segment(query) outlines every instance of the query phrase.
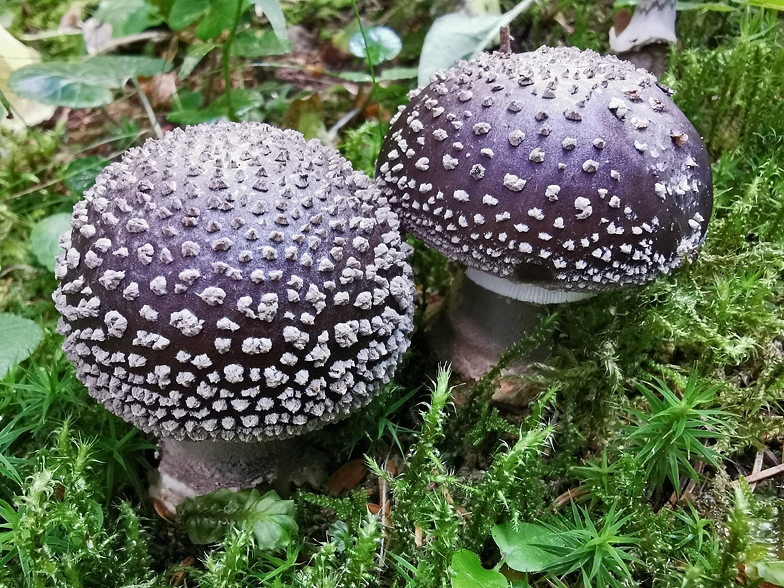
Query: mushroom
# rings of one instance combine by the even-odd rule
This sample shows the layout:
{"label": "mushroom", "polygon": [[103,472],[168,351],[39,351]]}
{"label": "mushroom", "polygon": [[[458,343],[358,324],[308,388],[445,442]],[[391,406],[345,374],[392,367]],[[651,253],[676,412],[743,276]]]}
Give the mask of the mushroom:
{"label": "mushroom", "polygon": [[367,404],[391,378],[412,329],[414,287],[406,260],[410,247],[401,242],[398,219],[366,175],[356,171],[336,152],[294,131],[282,131],[261,123],[223,123],[179,129],[128,151],[120,161],[105,168],[83,200],[74,206],[71,237],[55,271],[61,284],[52,296],[62,317],[57,330],[66,337],[63,347],[90,394],[116,415],[162,440],[159,498],[173,506],[183,497],[206,493],[218,487],[244,488],[274,476],[274,469],[307,449],[283,450],[280,440],[331,424]]}
{"label": "mushroom", "polygon": [[652,75],[616,58],[571,48],[543,48],[527,54],[483,54],[450,70],[436,73],[427,87],[412,91],[409,104],[395,116],[377,162],[376,180],[407,231],[467,268],[461,290],[450,294],[448,318],[452,330],[437,342],[458,373],[473,380],[497,362],[500,351],[523,336],[537,320],[539,305],[578,300],[599,292],[646,283],[679,267],[703,242],[713,206],[710,160],[697,132],[671,99],[669,90]]}
{"label": "mushroom", "polygon": [[628,15],[626,11],[617,14],[615,26],[610,29],[609,38],[611,49],[621,57],[639,67],[643,67],[658,76],[662,75],[666,69],[669,44],[677,42],[675,26],[676,20],[676,0],[640,0],[631,20],[622,29],[619,16]]}

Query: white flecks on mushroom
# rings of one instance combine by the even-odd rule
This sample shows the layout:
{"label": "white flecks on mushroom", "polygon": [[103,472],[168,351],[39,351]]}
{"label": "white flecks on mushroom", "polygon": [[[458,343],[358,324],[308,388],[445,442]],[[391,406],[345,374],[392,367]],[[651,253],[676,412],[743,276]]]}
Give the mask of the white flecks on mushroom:
{"label": "white flecks on mushroom", "polygon": [[526,184],[526,180],[522,179],[515,175],[506,173],[504,177],[503,184],[504,187],[514,192],[518,192],[522,191]]}
{"label": "white flecks on mushroom", "polygon": [[545,154],[543,150],[539,148],[535,148],[530,152],[528,157],[529,161],[536,163],[540,163],[544,162]]}
{"label": "white flecks on mushroom", "polygon": [[187,337],[193,337],[197,335],[201,332],[204,320],[201,320],[188,309],[184,309],[170,314],[170,325],[178,329]]}
{"label": "white flecks on mushroom", "polygon": [[586,219],[591,216],[593,210],[591,204],[590,200],[584,197],[577,197],[574,202],[574,207],[579,211],[576,216],[579,219]]}

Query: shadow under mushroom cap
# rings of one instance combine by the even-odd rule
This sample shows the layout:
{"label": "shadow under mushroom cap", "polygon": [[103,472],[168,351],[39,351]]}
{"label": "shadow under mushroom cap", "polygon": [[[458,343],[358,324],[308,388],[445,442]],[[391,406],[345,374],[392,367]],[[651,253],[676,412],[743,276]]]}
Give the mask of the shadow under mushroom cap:
{"label": "shadow under mushroom cap", "polygon": [[369,402],[392,375],[398,359],[406,349],[412,325],[414,287],[406,260],[408,246],[400,241],[397,218],[367,177],[334,151],[293,131],[282,131],[261,123],[223,123],[179,129],[128,151],[120,162],[108,166],[74,209],[72,234],[55,273],[62,283],[53,296],[62,319],[57,330],[67,336],[63,347],[91,394],[113,412],[147,432],[179,439],[251,440],[294,435],[335,421]]}
{"label": "shadow under mushroom cap", "polygon": [[647,282],[680,266],[685,256],[695,253],[704,239],[713,206],[710,161],[697,131],[652,75],[615,58],[573,48],[544,48],[525,54],[484,54],[451,70],[436,73],[427,87],[411,92],[411,101],[394,119],[377,164],[377,183],[401,218],[404,228],[431,246],[474,269],[506,279],[564,291],[602,290]]}

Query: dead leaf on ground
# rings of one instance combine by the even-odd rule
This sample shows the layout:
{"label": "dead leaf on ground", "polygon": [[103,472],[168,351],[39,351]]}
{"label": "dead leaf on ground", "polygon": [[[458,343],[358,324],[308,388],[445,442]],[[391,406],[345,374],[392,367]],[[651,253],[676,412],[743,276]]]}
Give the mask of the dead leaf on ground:
{"label": "dead leaf on ground", "polygon": [[63,15],[58,25],[58,31],[64,32],[68,31],[72,31],[80,28],[82,23],[81,16],[81,4],[74,2]]}
{"label": "dead leaf on ground", "polygon": [[49,119],[54,113],[57,107],[21,98],[8,88],[7,81],[12,72],[24,66],[41,62],[39,53],[19,41],[0,25],[0,91],[7,99],[11,107],[11,113],[5,117],[1,116],[4,108],[0,107],[0,125],[16,132],[23,130],[27,126],[35,126]]}
{"label": "dead leaf on ground", "polygon": [[153,506],[157,514],[168,523],[173,524],[172,519],[175,515],[175,513],[169,511],[161,500],[154,498],[152,500]]}
{"label": "dead leaf on ground", "polygon": [[322,115],[322,102],[318,94],[315,93],[308,97],[301,99],[295,99],[289,106],[283,116],[282,121],[282,127],[296,130],[302,133],[307,140],[317,138],[323,142],[328,141],[327,136],[327,132]]}
{"label": "dead leaf on ground", "polygon": [[328,482],[328,487],[332,493],[337,494],[345,490],[349,490],[357,486],[367,474],[367,465],[363,459],[355,459],[346,463],[338,469]]}
{"label": "dead leaf on ground", "polygon": [[[169,585],[175,587],[181,586],[183,582],[187,573],[187,570],[180,570],[172,575],[169,582]],[[188,556],[181,562],[181,566],[188,567],[193,566],[195,562],[195,558]]]}
{"label": "dead leaf on ground", "polygon": [[173,71],[157,75],[145,81],[141,84],[151,104],[155,108],[163,107],[170,105],[172,97],[177,91],[177,73]]}
{"label": "dead leaf on ground", "polygon": [[82,34],[88,55],[95,55],[99,53],[103,47],[112,41],[112,25],[108,23],[103,23],[94,18],[88,18],[82,25]]}

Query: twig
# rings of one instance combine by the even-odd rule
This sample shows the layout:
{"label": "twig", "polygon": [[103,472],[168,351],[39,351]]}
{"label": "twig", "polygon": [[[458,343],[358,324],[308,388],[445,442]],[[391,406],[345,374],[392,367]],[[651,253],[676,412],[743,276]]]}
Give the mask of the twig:
{"label": "twig", "polygon": [[162,130],[156,118],[156,116],[147,96],[135,75],[131,79],[133,84],[136,89],[145,111],[157,138],[162,138],[163,134]]}
{"label": "twig", "polygon": [[746,477],[746,483],[752,484],[761,481],[779,474],[784,473],[784,464],[775,466],[750,475]]}
{"label": "twig", "polygon": [[509,25],[500,27],[500,52],[506,54],[511,54],[511,39]]}
{"label": "twig", "polygon": [[[679,498],[685,498],[690,495],[692,496],[697,485],[697,481],[688,478],[684,476],[680,486],[680,495],[674,491],[671,495],[668,501],[669,508],[671,508],[677,504]],[[694,468],[698,475],[702,476],[705,466],[705,462],[699,461],[694,464]]]}
{"label": "twig", "polygon": [[[752,475],[758,474],[762,470],[764,453],[763,451],[758,451],[755,458],[754,467],[753,465]],[[756,482],[750,483],[750,485],[752,492],[756,486]]]}
{"label": "twig", "polygon": [[338,132],[356,116],[361,110],[361,109],[356,108],[349,111],[342,117],[328,130],[327,134],[327,138],[330,143],[334,143],[337,138]]}
{"label": "twig", "polygon": [[570,502],[586,495],[590,492],[589,487],[585,485],[583,485],[568,490],[556,498],[554,502],[554,508],[558,510]]}
{"label": "twig", "polygon": [[127,44],[131,44],[143,41],[155,43],[162,41],[169,37],[169,34],[161,31],[153,31],[151,32],[145,32],[110,40],[96,49],[94,53],[99,54],[106,53]]}
{"label": "twig", "polygon": [[29,265],[24,264],[8,265],[0,271],[0,278],[3,278],[10,273],[14,271],[21,270],[25,270],[29,271],[38,272],[39,269]]}

